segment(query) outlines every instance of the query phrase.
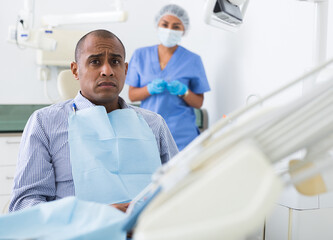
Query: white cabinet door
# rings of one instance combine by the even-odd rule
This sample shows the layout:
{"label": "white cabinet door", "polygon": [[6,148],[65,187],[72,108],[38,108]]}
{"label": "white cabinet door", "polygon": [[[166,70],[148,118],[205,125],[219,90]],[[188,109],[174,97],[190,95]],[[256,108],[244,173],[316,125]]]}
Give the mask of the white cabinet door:
{"label": "white cabinet door", "polygon": [[0,166],[12,165],[16,165],[19,148],[19,146],[21,138],[21,134],[0,134]]}
{"label": "white cabinet door", "polygon": [[289,237],[289,222],[290,218],[289,213],[289,208],[276,204],[274,209],[272,213],[270,214],[266,220],[265,233],[265,240],[290,240]]}
{"label": "white cabinet door", "polygon": [[323,208],[325,209],[301,210],[293,210],[293,214],[291,231],[292,235],[291,240],[333,240],[333,230],[332,226],[333,212],[333,208]]}
{"label": "white cabinet door", "polygon": [[0,166],[0,195],[4,195],[11,194],[11,193],[13,182],[15,171],[16,166],[5,166],[7,167],[2,166],[1,168]]}
{"label": "white cabinet door", "polygon": [[15,172],[20,143],[21,137],[21,133],[17,133],[13,134],[0,134],[0,214],[7,213],[8,209],[8,204],[10,200],[13,183]]}

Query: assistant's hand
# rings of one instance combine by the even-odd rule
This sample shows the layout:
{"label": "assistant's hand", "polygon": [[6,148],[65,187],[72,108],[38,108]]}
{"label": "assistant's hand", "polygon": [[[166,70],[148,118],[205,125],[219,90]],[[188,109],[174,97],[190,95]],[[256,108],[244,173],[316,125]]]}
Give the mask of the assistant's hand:
{"label": "assistant's hand", "polygon": [[161,79],[157,79],[153,80],[151,83],[150,82],[147,86],[148,91],[151,95],[158,94],[163,92],[167,84],[167,82],[165,80]]}
{"label": "assistant's hand", "polygon": [[167,84],[167,90],[173,95],[183,95],[188,91],[188,87],[184,84],[177,80],[175,80]]}
{"label": "assistant's hand", "polygon": [[123,203],[111,204],[112,207],[114,207],[123,212],[126,212],[127,209],[130,203],[130,202],[126,203]]}

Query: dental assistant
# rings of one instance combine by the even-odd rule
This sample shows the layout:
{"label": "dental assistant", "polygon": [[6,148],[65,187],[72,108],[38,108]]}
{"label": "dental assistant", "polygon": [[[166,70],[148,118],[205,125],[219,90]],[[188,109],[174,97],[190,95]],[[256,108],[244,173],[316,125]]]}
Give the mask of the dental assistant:
{"label": "dental assistant", "polygon": [[161,44],[137,49],[134,53],[130,61],[126,82],[129,86],[129,99],[132,101],[141,101],[141,107],[160,114],[165,120],[175,140],[179,150],[185,148],[193,139],[199,135],[199,131],[196,125],[196,119],[194,108],[200,108],[204,100],[204,93],[210,90],[203,64],[200,57],[196,54],[178,45],[183,35],[188,32],[189,24],[189,18],[185,10],[179,6],[174,4],[170,4],[163,7],[156,16],[155,21],[158,36]]}
{"label": "dental assistant", "polygon": [[179,151],[163,118],[157,114],[147,110],[128,105],[119,95],[124,86],[128,65],[125,61],[125,49],[119,38],[111,32],[104,30],[95,30],[82,37],[77,44],[75,51],[75,61],[71,65],[71,69],[74,76],[79,82],[80,90],[75,98],[35,111],[28,121],[22,136],[11,202],[9,210],[14,211],[29,207],[44,202],[52,201],[70,196],[75,196],[83,200],[109,204],[123,211],[128,207],[128,202],[150,182],[152,173],[161,165],[173,157]]}

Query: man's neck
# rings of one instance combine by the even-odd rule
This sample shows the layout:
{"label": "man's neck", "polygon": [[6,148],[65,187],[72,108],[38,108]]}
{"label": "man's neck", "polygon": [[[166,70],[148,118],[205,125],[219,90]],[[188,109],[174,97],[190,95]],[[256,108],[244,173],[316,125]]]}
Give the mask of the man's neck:
{"label": "man's neck", "polygon": [[107,104],[102,104],[106,109],[107,113],[109,113],[115,110],[120,109],[121,109],[121,107],[119,103],[119,97],[118,97],[116,102],[115,103]]}

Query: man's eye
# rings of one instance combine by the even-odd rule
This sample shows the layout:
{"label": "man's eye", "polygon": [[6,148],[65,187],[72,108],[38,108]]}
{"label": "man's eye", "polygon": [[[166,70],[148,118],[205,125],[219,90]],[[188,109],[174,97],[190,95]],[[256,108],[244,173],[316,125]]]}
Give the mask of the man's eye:
{"label": "man's eye", "polygon": [[111,61],[113,62],[111,63],[115,64],[119,64],[121,62],[119,60],[115,59]]}
{"label": "man's eye", "polygon": [[100,63],[100,61],[95,59],[96,60],[91,60],[90,63],[95,65]]}

